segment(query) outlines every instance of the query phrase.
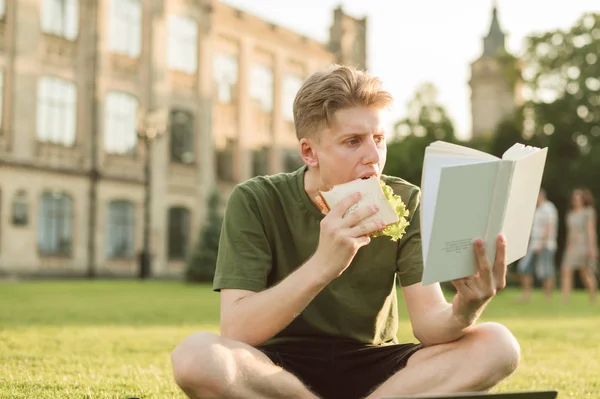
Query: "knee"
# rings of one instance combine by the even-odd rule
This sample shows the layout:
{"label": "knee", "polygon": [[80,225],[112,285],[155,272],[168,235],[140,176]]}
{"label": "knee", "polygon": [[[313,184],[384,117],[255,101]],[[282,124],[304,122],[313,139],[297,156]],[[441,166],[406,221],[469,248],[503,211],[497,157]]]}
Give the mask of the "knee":
{"label": "knee", "polygon": [[473,331],[474,336],[477,347],[477,353],[483,356],[483,363],[488,367],[484,367],[493,379],[500,380],[512,374],[518,367],[520,360],[520,346],[517,340],[507,327],[498,323],[487,322],[476,326]]}
{"label": "knee", "polygon": [[175,381],[182,390],[187,393],[192,393],[196,396],[204,396],[208,394],[214,395],[218,395],[222,394],[224,389],[227,386],[225,373],[218,373],[222,368],[223,362],[227,363],[222,353],[224,349],[220,342],[221,338],[216,334],[205,332],[198,332],[187,337],[171,352],[171,362]]}

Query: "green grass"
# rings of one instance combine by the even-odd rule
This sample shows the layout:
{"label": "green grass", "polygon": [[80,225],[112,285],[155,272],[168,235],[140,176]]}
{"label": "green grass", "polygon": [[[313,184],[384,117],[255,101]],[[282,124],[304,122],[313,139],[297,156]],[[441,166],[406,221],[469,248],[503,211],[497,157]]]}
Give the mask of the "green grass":
{"label": "green grass", "polygon": [[[94,282],[72,282],[40,282],[0,283],[0,398],[95,398],[184,398],[172,380],[169,355],[173,347],[187,335],[198,330],[218,331],[218,296],[206,286],[193,286],[175,282],[102,281]],[[523,390],[554,388],[560,391],[559,398],[600,398],[600,307],[589,305],[583,292],[576,293],[570,306],[561,305],[557,294],[554,305],[546,305],[538,292],[529,305],[516,304],[514,300],[518,293],[508,289],[492,302],[485,314],[485,319],[502,322],[515,333],[522,346],[522,363],[517,372],[497,387],[498,391]],[[401,306],[400,338],[412,339],[405,313]]]}

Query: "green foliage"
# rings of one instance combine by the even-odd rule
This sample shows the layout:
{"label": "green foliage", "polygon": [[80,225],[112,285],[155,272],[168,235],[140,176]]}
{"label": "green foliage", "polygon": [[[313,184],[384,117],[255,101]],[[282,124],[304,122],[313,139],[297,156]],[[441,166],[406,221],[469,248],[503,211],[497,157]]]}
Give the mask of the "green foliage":
{"label": "green foliage", "polygon": [[223,218],[219,209],[221,200],[218,191],[215,191],[209,199],[207,220],[199,236],[199,241],[192,252],[187,265],[186,276],[186,280],[192,282],[210,282],[213,280],[216,266],[221,230]]}
{"label": "green foliage", "polygon": [[557,205],[562,222],[559,226],[559,258],[565,234],[564,217],[571,190],[582,185],[589,188],[597,198],[600,193],[600,14],[584,14],[569,30],[556,30],[533,36],[527,39],[527,48],[523,57],[523,80],[529,97],[522,112],[523,132],[528,144],[548,147],[548,157],[542,185],[546,188],[549,199]]}
{"label": "green foliage", "polygon": [[417,89],[412,100],[408,103],[408,115],[396,123],[394,135],[387,148],[387,160],[384,172],[386,174],[400,177],[413,184],[420,185],[423,161],[425,148],[434,141],[439,140],[450,142],[456,142],[454,126],[443,107],[437,101],[437,89],[430,83],[424,83]]}

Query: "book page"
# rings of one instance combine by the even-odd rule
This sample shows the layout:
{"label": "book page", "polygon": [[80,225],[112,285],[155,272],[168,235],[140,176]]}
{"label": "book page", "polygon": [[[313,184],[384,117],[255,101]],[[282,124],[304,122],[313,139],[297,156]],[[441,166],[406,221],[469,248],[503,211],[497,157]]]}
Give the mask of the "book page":
{"label": "book page", "polygon": [[526,146],[520,143],[516,143],[503,153],[502,159],[509,160],[516,160],[527,156],[539,150],[539,148],[530,146]]}
{"label": "book page", "polygon": [[499,162],[493,161],[457,166],[446,167],[441,170],[435,207],[423,208],[423,217],[431,223],[429,230],[422,232],[430,236],[427,250],[424,254],[424,270],[422,283],[426,284],[447,281],[472,275],[476,269],[473,247],[475,239],[484,237],[486,230]]}
{"label": "book page", "polygon": [[507,264],[514,262],[526,254],[527,248],[532,227],[534,214],[541,183],[547,155],[547,148],[539,149],[524,158],[520,159],[515,162],[512,180],[509,191],[503,226],[502,230],[507,240],[507,247],[506,260]]}
{"label": "book page", "polygon": [[474,164],[484,162],[489,162],[489,159],[473,158],[449,155],[439,155],[433,154],[428,147],[426,150],[421,183],[422,194],[421,201],[421,235],[422,241],[424,262],[426,259],[432,229],[433,217],[436,207],[441,170],[445,167]]}
{"label": "book page", "polygon": [[453,155],[472,158],[480,158],[488,160],[498,160],[499,158],[493,155],[468,147],[439,140],[432,143],[427,147],[432,154],[443,155]]}

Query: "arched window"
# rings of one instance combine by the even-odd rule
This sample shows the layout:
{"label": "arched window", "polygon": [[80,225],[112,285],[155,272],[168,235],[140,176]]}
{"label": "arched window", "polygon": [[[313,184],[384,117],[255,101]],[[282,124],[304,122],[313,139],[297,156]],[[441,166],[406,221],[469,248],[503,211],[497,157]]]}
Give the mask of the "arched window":
{"label": "arched window", "polygon": [[185,259],[187,255],[190,233],[191,222],[190,217],[190,212],[188,209],[181,207],[172,207],[169,209],[168,220],[168,258],[175,260]]}
{"label": "arched window", "polygon": [[70,196],[64,193],[56,192],[46,192],[41,195],[39,210],[38,245],[39,252],[44,255],[71,255],[72,247],[73,232],[72,228],[73,218],[73,202]]}
{"label": "arched window", "polygon": [[105,251],[107,258],[132,258],[134,255],[135,241],[135,207],[130,201],[116,200],[110,202],[107,207],[105,237]]}
{"label": "arched window", "polygon": [[104,149],[108,153],[123,155],[134,155],[137,150],[137,142],[136,119],[138,108],[138,102],[137,98],[130,94],[124,92],[114,91],[106,93],[104,116],[104,128],[103,132],[104,138]]}
{"label": "arched window", "polygon": [[28,223],[29,210],[29,206],[26,193],[24,190],[20,190],[15,193],[12,204],[12,221],[13,225],[20,226],[26,226]]}
{"label": "arched window", "polygon": [[188,164],[194,161],[194,120],[193,115],[189,112],[181,110],[172,110],[171,115],[170,132],[171,130],[170,145],[171,161],[174,162]]}

